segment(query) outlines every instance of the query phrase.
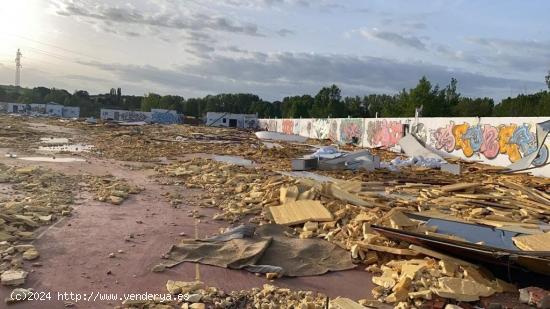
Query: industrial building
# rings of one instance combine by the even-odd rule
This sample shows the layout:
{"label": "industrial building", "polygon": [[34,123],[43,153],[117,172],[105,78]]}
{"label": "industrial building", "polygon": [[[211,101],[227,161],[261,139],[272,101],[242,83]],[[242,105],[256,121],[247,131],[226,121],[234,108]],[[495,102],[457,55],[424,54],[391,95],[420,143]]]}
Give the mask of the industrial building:
{"label": "industrial building", "polygon": [[46,116],[68,118],[78,118],[80,115],[80,108],[73,106],[65,106],[54,102],[44,103],[16,103],[0,102],[0,112],[38,116]]}
{"label": "industrial building", "polygon": [[258,128],[258,114],[238,114],[218,112],[207,112],[206,121],[207,126],[229,127],[244,128]]}

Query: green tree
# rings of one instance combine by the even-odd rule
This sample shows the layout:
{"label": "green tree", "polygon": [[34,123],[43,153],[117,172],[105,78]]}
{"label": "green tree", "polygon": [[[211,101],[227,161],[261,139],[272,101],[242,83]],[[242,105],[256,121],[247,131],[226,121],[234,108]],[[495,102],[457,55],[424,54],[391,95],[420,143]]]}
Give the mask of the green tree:
{"label": "green tree", "polygon": [[419,81],[416,87],[411,89],[407,94],[404,89],[400,96],[401,116],[410,117],[415,116],[415,109],[418,108],[423,107],[422,115],[430,117],[435,116],[438,110],[437,106],[438,102],[437,95],[439,91],[438,87],[432,88],[432,85],[424,75]]}
{"label": "green tree", "polygon": [[311,117],[318,118],[333,117],[331,118],[345,117],[347,113],[345,106],[341,100],[341,90],[334,84],[329,87],[323,87],[318,93],[315,97],[310,113]]}
{"label": "green tree", "polygon": [[366,97],[362,98],[358,96],[354,96],[356,97],[345,97],[343,101],[349,116],[356,118],[368,117],[369,115],[367,103],[367,99]]}
{"label": "green tree", "polygon": [[550,89],[550,70],[549,70],[547,75],[545,77],[545,83],[546,83],[548,88]]}
{"label": "green tree", "polygon": [[460,98],[458,103],[452,107],[452,116],[465,117],[490,117],[493,113],[494,103],[493,99],[485,97],[486,98]]}
{"label": "green tree", "polygon": [[283,118],[310,118],[310,110],[314,103],[314,98],[309,95],[302,95],[304,96],[299,96],[285,97],[282,102],[281,107],[282,105]]}
{"label": "green tree", "polygon": [[161,97],[159,94],[151,93],[149,93],[143,97],[141,101],[141,111],[145,111],[147,112],[151,110],[151,108],[158,108]]}
{"label": "green tree", "polygon": [[67,90],[61,89],[51,88],[49,93],[43,98],[46,103],[53,102],[60,104],[65,104],[69,102],[71,95]]}
{"label": "green tree", "polygon": [[183,113],[184,107],[184,98],[180,96],[172,95],[166,95],[162,97],[158,100],[158,104],[155,106],[150,107],[153,108],[159,108],[164,109],[175,110],[180,113]]}

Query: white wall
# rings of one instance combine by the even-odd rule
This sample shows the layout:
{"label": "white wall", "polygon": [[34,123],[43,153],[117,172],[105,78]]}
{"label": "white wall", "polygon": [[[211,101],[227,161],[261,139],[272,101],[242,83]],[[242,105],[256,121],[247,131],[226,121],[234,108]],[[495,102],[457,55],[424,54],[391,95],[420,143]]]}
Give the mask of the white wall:
{"label": "white wall", "polygon": [[[310,138],[329,139],[343,143],[350,142],[354,137],[362,147],[374,147],[381,146],[391,148],[396,146],[398,141],[402,137],[407,126],[416,132],[427,145],[465,159],[474,160],[480,160],[491,165],[507,166],[533,151],[537,144],[535,133],[535,127],[536,123],[547,121],[550,117],[489,117],[483,118],[466,117],[462,118],[419,118],[418,124],[413,126],[414,118],[351,118],[329,119],[259,119],[261,129],[305,136]],[[549,162],[550,136],[540,153],[537,165],[542,165]],[[533,174],[550,177],[550,164],[532,170]]]}

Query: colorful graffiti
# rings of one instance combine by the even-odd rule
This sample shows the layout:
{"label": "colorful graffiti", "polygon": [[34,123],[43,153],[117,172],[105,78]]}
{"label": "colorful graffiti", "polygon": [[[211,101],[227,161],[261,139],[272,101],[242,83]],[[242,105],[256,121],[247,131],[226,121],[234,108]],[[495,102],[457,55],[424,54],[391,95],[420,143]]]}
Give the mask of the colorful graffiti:
{"label": "colorful graffiti", "polygon": [[342,119],[340,123],[340,143],[352,143],[357,144],[362,142],[363,135],[364,129],[364,119]]}
{"label": "colorful graffiti", "polygon": [[[530,127],[527,123],[519,126],[515,124],[495,126],[488,124],[471,125],[467,123],[459,124],[455,125],[452,121],[447,126],[433,130],[432,137],[436,148],[450,153],[456,150],[462,150],[465,157],[470,157],[477,153],[488,159],[494,159],[500,154],[506,154],[511,162],[515,162],[523,157],[531,154],[537,150],[537,141],[534,133],[530,131]],[[539,166],[547,162],[548,156],[548,149],[545,144],[539,152],[537,158],[533,161],[533,165]]]}
{"label": "colorful graffiti", "polygon": [[333,119],[333,120],[330,121],[329,131],[328,138],[333,141],[335,142],[338,141],[339,136],[338,131],[338,121]]}
{"label": "colorful graffiti", "polygon": [[282,132],[286,134],[293,134],[294,130],[294,121],[291,119],[284,119],[282,122]]}
{"label": "colorful graffiti", "polygon": [[314,137],[320,139],[325,139],[329,138],[330,124],[329,120],[327,119],[313,119],[312,124],[315,135]]}
{"label": "colorful graffiti", "polygon": [[181,123],[181,119],[180,116],[174,113],[166,112],[152,112],[152,120],[154,123],[167,124],[176,124]]}
{"label": "colorful graffiti", "polygon": [[369,121],[367,129],[367,136],[369,143],[373,146],[391,147],[396,145],[403,136],[403,124],[399,121],[375,120],[377,121]]}

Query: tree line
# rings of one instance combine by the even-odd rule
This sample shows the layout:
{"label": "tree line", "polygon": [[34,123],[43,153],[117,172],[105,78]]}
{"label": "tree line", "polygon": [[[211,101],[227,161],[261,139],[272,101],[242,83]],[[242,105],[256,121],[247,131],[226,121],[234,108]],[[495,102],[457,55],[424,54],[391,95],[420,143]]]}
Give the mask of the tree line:
{"label": "tree line", "polygon": [[[101,108],[108,108],[149,111],[153,108],[172,109],[187,116],[202,117],[209,111],[218,112],[257,114],[262,118],[334,118],[351,117],[358,118],[381,117],[411,117],[415,115],[415,110],[421,107],[421,116],[429,117],[546,116],[550,116],[550,91],[542,91],[532,94],[520,94],[515,97],[509,97],[496,104],[491,97],[475,98],[462,96],[457,90],[458,82],[454,78],[444,87],[433,85],[426,77],[422,77],[414,88],[402,90],[395,95],[381,94],[373,94],[362,96],[352,96],[342,97],[340,89],[336,84],[321,88],[314,96],[309,95],[287,96],[280,101],[268,102],[256,95],[243,93],[208,95],[201,98],[186,98],[176,95],[163,95],[152,93],[141,96],[123,95],[120,88],[113,88],[106,94],[90,95],[87,91],[78,90],[71,93],[63,89],[41,87],[25,88],[10,86],[0,86],[0,102],[39,103],[54,102],[69,106],[80,106],[81,117],[93,116],[98,117]],[[550,90],[550,72],[544,79]]]}

